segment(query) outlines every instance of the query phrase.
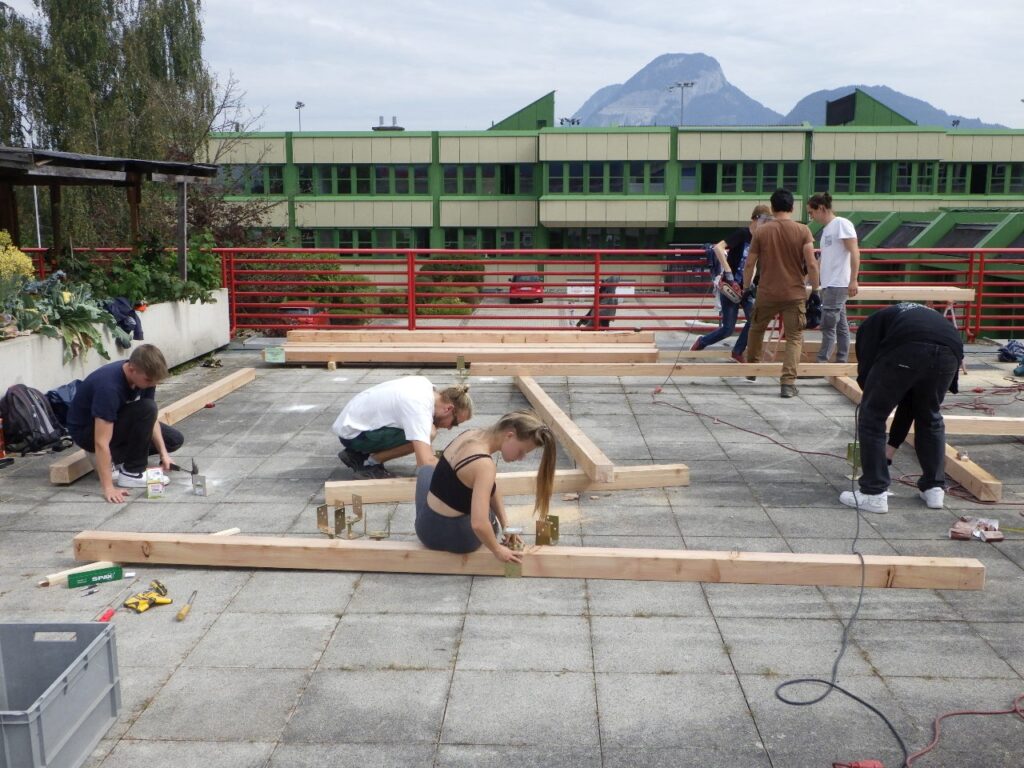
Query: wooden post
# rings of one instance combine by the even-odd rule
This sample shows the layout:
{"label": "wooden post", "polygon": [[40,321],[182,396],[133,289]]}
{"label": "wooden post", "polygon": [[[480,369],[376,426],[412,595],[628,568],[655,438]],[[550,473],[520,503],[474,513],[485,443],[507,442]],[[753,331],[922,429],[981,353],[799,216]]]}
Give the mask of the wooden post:
{"label": "wooden post", "polygon": [[141,177],[136,173],[127,173],[126,176],[128,183],[126,187],[126,197],[129,208],[130,234],[131,243],[134,245],[138,244],[140,240],[140,214],[141,192]]}
{"label": "wooden post", "polygon": [[188,247],[187,224],[187,182],[180,180],[177,184],[177,218],[176,235],[178,258],[178,276],[183,281],[187,280],[188,273],[187,260]]}

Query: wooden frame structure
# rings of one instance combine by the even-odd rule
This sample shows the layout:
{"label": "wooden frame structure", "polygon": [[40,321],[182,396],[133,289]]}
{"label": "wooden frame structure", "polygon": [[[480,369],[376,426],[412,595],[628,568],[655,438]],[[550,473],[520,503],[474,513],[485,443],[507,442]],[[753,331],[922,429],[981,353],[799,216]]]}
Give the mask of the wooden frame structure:
{"label": "wooden frame structure", "polygon": [[[741,363],[730,362],[694,363],[623,363],[609,362],[598,364],[593,363],[551,362],[476,362],[468,369],[471,376],[571,376],[596,377],[605,376],[628,377],[702,377],[719,378],[749,376],[776,378],[781,376],[782,362]],[[799,363],[797,375],[827,377],[844,376],[856,373],[856,363]]]}
{"label": "wooden frame structure", "polygon": [[[524,552],[521,573],[523,577],[609,579],[627,580],[860,587],[862,576],[866,587],[885,588],[976,590],[984,588],[985,566],[976,559],[864,555],[864,566],[856,555],[739,552],[531,546]],[[74,553],[76,560],[109,560],[113,562],[200,566],[487,576],[503,576],[506,567],[485,550],[463,555],[430,550],[417,543],[405,542],[258,536],[219,537],[202,534],[133,533],[85,531],[74,537]]]}
{"label": "wooden frame structure", "polygon": [[[1002,500],[1002,482],[986,470],[968,458],[960,458],[957,450],[947,444],[945,448],[946,463],[945,472],[954,480],[965,488],[980,501],[997,502]],[[829,377],[828,381],[841,393],[856,404],[861,401],[863,393],[856,380],[848,377]],[[982,421],[985,417],[969,417],[960,424],[967,424],[968,420],[976,422]],[[956,434],[996,434],[992,432],[956,432]],[[913,444],[912,434],[907,437],[907,442]]]}
{"label": "wooden frame structure", "polygon": [[[255,379],[255,368],[244,368],[230,374],[207,386],[165,407],[158,412],[158,421],[171,425],[204,408],[207,403],[214,401],[232,392]],[[78,449],[63,457],[49,466],[50,483],[60,485],[69,484],[93,471],[93,466],[84,450]]]}

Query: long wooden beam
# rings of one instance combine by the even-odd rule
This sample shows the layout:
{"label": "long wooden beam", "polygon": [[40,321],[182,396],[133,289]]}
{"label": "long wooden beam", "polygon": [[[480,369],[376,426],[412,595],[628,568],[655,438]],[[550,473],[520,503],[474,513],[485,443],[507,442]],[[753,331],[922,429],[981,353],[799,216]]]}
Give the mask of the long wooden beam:
{"label": "long wooden beam", "polygon": [[367,345],[361,348],[354,345],[295,345],[288,343],[281,347],[286,363],[417,363],[437,363],[455,365],[459,357],[470,363],[475,361],[510,362],[563,360],[575,362],[603,363],[608,362],[655,362],[659,351],[652,345],[609,344],[605,345],[508,345],[474,346],[439,345],[431,346],[415,345],[390,347],[374,345]]}
{"label": "long wooden beam", "polygon": [[353,343],[371,343],[381,345],[408,343],[433,345],[438,344],[605,344],[612,343],[655,344],[655,331],[615,331],[547,330],[525,331],[471,330],[409,330],[389,329],[335,330],[295,329],[287,332],[287,342],[348,344]]}
{"label": "long wooden beam", "polygon": [[[1000,480],[969,458],[960,458],[956,449],[946,444],[945,449],[945,473],[981,501],[1001,501],[1003,484]],[[854,403],[861,403],[862,391],[855,380],[847,377],[829,377],[829,382],[839,391]],[[913,437],[908,435],[907,442],[913,445]]]}
{"label": "long wooden beam", "polygon": [[899,301],[920,302],[924,301],[945,302],[970,302],[975,300],[975,289],[952,286],[892,285],[884,285],[860,284],[857,295],[848,300],[853,301]]}
{"label": "long wooden beam", "polygon": [[609,483],[615,480],[615,465],[601,450],[572,420],[538,384],[531,376],[516,376],[515,383],[564,447],[591,480]]}
{"label": "long wooden beam", "polygon": [[[592,481],[582,469],[556,469],[553,485],[553,492],[609,491],[648,488],[688,486],[690,482],[688,467],[684,464],[620,466],[615,468],[615,478],[613,482]],[[324,492],[325,502],[331,505],[352,504],[352,494],[359,494],[365,503],[402,502],[413,501],[415,493],[415,477],[374,480],[330,481],[325,483]],[[505,495],[522,495],[534,493],[536,484],[536,471],[498,472],[496,481],[500,492]]]}
{"label": "long wooden beam", "polygon": [[[611,362],[600,364],[561,362],[485,362],[473,362],[468,370],[472,376],[577,376],[596,377],[605,376],[628,377],[711,377],[716,378],[750,376],[776,378],[782,375],[782,362],[743,363],[619,363]],[[798,376],[844,376],[856,373],[856,363],[800,363],[798,367]]]}
{"label": "long wooden beam", "polygon": [[[862,576],[867,587],[978,590],[984,588],[985,566],[976,559],[864,555],[864,566],[855,555],[743,552],[531,546],[524,553],[521,571],[523,577],[796,585],[860,587]],[[434,551],[412,542],[247,536],[220,538],[199,534],[133,533],[85,531],[74,537],[75,558],[81,560],[108,559],[116,562],[198,566],[490,576],[503,576],[505,567],[483,548],[466,556]]]}
{"label": "long wooden beam", "polygon": [[[964,415],[943,415],[945,430],[946,435],[977,435],[1000,436],[1024,436],[1024,418],[1016,417],[976,416]],[[891,424],[892,416],[887,423]],[[915,431],[911,425],[911,432]]]}
{"label": "long wooden beam", "polygon": [[[244,368],[230,374],[207,386],[165,407],[158,412],[158,420],[166,424],[171,425],[204,408],[207,403],[214,401],[255,379],[255,368]],[[60,485],[69,484],[93,471],[92,465],[85,451],[80,449],[70,453],[50,465],[49,470],[50,483]]]}

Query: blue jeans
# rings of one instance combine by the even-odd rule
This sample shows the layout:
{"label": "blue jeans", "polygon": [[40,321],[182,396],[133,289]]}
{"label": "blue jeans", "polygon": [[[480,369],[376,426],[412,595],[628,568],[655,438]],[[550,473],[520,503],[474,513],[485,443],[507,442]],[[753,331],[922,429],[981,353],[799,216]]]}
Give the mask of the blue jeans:
{"label": "blue jeans", "polygon": [[834,346],[836,346],[836,363],[847,362],[850,343],[850,336],[846,310],[846,303],[848,299],[848,288],[836,287],[824,287],[821,291],[822,305],[821,344],[817,357],[817,362],[828,362]]}
{"label": "blue jeans", "polygon": [[874,363],[868,372],[858,416],[858,433],[861,446],[862,475],[859,482],[861,493],[878,494],[888,490],[890,479],[885,454],[887,417],[908,395],[915,426],[914,447],[923,472],[917,484],[921,491],[945,486],[945,450],[944,427],[940,406],[959,366],[959,360],[952,350],[943,345],[923,341],[906,343],[888,352]]}
{"label": "blue jeans", "polygon": [[738,317],[740,307],[742,306],[746,322],[734,346],[734,354],[742,354],[746,349],[750,323],[753,312],[754,301],[753,297],[748,296],[738,305],[723,296],[721,296],[721,323],[720,327],[698,339],[700,348],[705,348],[728,337],[733,333]]}

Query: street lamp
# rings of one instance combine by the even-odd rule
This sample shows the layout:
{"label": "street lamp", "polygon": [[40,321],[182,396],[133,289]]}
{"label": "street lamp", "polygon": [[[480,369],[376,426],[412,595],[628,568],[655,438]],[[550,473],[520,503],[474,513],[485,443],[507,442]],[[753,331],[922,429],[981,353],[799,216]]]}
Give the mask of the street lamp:
{"label": "street lamp", "polygon": [[296,101],[295,108],[298,112],[298,117],[299,129],[300,133],[302,129],[301,126],[301,110],[305,106],[304,102],[300,101]]}
{"label": "street lamp", "polygon": [[691,88],[695,85],[695,81],[678,81],[669,86],[668,90],[671,91],[677,89],[680,91],[680,110],[679,125],[682,126],[684,119],[684,109],[685,93],[687,88]]}

